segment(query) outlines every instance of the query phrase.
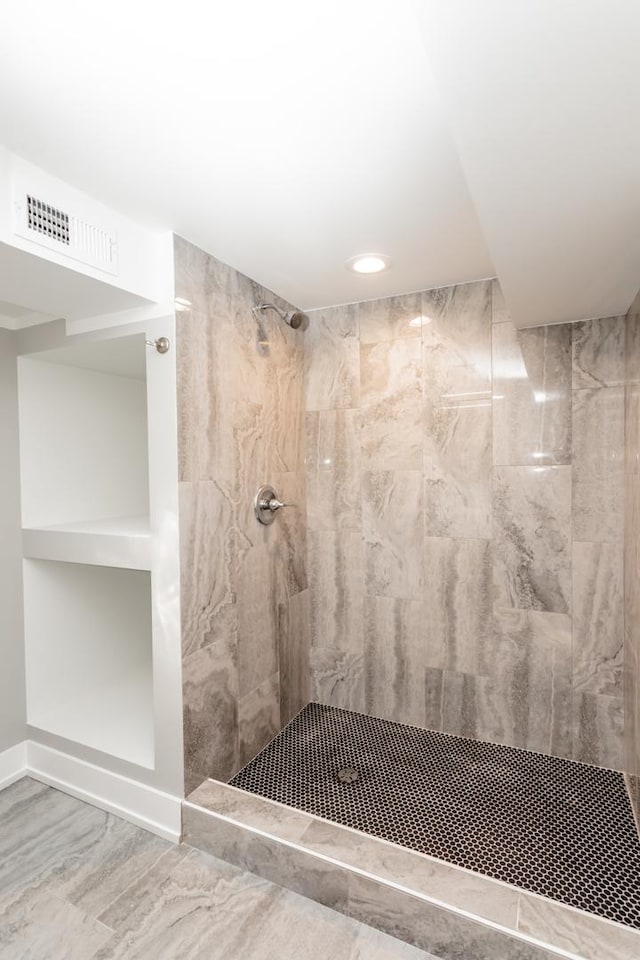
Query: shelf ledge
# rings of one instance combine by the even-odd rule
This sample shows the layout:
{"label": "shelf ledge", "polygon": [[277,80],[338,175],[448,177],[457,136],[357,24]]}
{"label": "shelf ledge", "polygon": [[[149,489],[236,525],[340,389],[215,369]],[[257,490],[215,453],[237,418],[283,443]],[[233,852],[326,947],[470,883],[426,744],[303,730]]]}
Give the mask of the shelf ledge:
{"label": "shelf ledge", "polygon": [[125,517],[82,521],[48,526],[23,528],[22,534],[23,556],[29,559],[41,559],[140,570],[151,570],[151,535],[148,517]]}

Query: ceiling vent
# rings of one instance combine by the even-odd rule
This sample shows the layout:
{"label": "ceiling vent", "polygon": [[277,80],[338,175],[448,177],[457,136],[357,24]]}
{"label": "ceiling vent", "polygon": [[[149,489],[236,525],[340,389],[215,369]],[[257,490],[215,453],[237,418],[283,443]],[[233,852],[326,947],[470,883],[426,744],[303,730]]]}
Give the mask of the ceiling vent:
{"label": "ceiling vent", "polygon": [[15,234],[87,265],[114,275],[118,275],[117,254],[117,236],[114,231],[110,231],[52,203],[32,192],[22,191],[15,199]]}

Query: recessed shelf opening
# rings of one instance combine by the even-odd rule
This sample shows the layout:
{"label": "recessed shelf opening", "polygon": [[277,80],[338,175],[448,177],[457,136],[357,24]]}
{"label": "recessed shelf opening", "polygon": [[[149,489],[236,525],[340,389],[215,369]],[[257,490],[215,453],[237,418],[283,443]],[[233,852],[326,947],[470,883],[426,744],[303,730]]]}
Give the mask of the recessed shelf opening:
{"label": "recessed shelf opening", "polygon": [[44,560],[24,560],[25,630],[28,723],[32,726],[147,768],[154,767],[154,724],[150,573],[142,571]]}

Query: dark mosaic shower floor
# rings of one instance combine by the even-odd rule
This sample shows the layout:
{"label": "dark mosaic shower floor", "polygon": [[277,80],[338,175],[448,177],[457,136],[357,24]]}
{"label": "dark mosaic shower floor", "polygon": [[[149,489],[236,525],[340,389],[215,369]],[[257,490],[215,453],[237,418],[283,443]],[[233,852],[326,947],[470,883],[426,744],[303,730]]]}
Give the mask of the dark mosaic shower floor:
{"label": "dark mosaic shower floor", "polygon": [[[640,928],[640,846],[622,776],[618,773],[518,749],[461,738],[373,718],[312,702],[255,758],[231,780],[231,785],[495,878],[636,928]],[[360,776],[352,783],[341,783],[337,775],[342,768],[355,768]]]}

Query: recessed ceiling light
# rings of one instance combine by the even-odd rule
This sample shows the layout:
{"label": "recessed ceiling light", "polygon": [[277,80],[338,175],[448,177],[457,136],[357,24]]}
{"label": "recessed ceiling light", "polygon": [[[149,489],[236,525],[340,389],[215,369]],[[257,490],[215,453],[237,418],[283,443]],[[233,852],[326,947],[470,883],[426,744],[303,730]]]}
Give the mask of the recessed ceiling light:
{"label": "recessed ceiling light", "polygon": [[346,263],[347,268],[357,273],[364,274],[371,274],[378,273],[388,268],[390,264],[389,258],[381,254],[368,253],[356,256],[349,259]]}

